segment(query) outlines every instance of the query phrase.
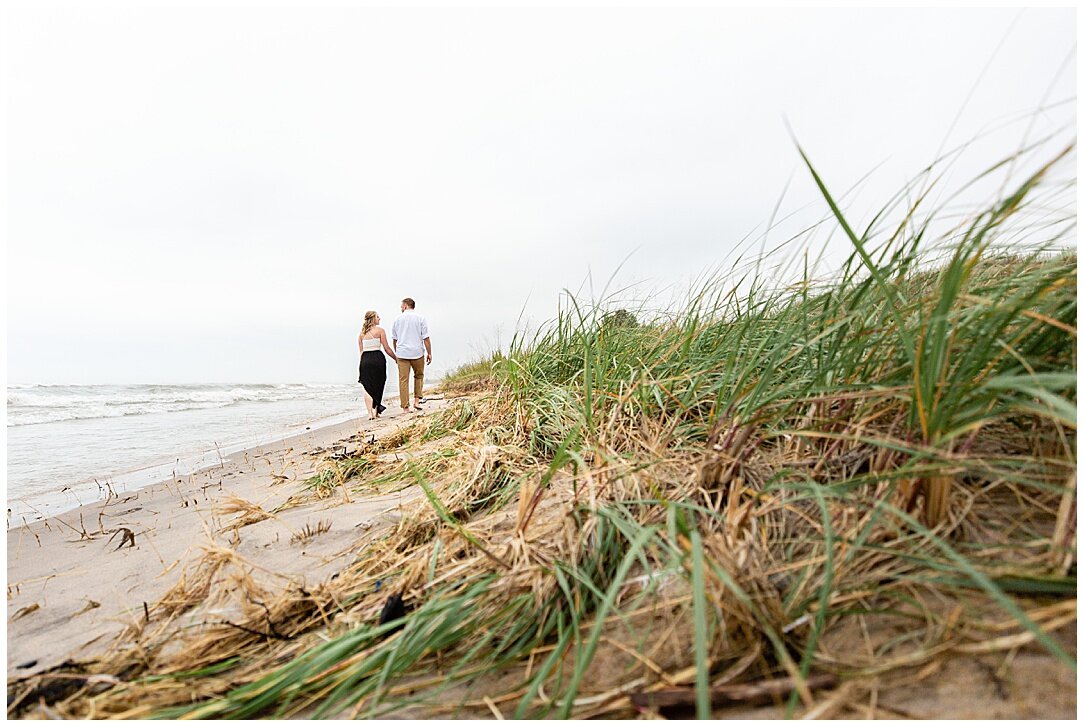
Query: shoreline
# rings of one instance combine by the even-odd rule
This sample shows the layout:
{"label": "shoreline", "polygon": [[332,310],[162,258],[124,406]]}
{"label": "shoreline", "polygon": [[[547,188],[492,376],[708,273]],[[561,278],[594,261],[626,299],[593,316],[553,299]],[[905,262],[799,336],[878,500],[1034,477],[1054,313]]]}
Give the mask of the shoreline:
{"label": "shoreline", "polygon": [[[303,490],[299,485],[316,472],[321,460],[332,451],[346,450],[371,437],[382,438],[446,407],[445,399],[430,399],[424,414],[391,413],[396,405],[375,423],[353,415],[221,455],[221,461],[187,474],[167,478],[24,524],[18,524],[8,529],[8,676],[23,677],[103,651],[114,636],[140,622],[146,604],[153,604],[185,576],[189,567],[198,568],[200,555],[227,541],[262,571],[305,587],[330,576],[349,556],[358,538],[379,530],[372,525],[390,522],[389,508],[405,503],[404,493],[347,498],[333,496],[278,510]],[[297,542],[299,533],[326,526],[328,530],[310,543]],[[247,514],[258,511],[264,515],[251,523]]]}
{"label": "shoreline", "polygon": [[[42,521],[47,518],[67,513],[87,505],[93,505],[176,477],[186,477],[218,464],[227,456],[301,435],[308,430],[337,426],[351,419],[364,420],[364,405],[359,399],[355,408],[299,421],[262,434],[230,435],[227,444],[187,449],[179,455],[176,451],[146,459],[136,464],[68,484],[57,481],[50,490],[35,494],[7,496],[7,529]],[[390,402],[397,400],[397,386],[385,389],[385,401]],[[437,377],[429,385],[435,387],[441,382]]]}
{"label": "shoreline", "polygon": [[[179,456],[168,462],[140,466],[108,475],[99,483],[93,479],[64,487],[58,491],[38,495],[34,505],[27,502],[28,497],[8,498],[8,530],[70,512],[79,508],[102,503],[113,497],[131,493],[178,477],[187,477],[222,463],[229,456],[299,436],[307,431],[337,426],[351,420],[365,421],[350,411],[334,415],[321,417],[304,424],[299,424],[263,437],[256,436],[255,441],[236,442],[217,448]],[[17,504],[23,506],[24,510],[16,512],[12,507]],[[90,496],[85,500],[79,499],[79,495]],[[15,522],[15,518],[20,518],[22,522]]]}

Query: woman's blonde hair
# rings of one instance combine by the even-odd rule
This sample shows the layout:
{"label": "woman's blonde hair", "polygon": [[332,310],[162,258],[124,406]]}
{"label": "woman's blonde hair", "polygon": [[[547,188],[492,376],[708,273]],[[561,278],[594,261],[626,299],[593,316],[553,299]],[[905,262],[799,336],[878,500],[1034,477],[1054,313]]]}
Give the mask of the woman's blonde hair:
{"label": "woman's blonde hair", "polygon": [[375,324],[377,316],[376,311],[367,311],[365,314],[362,332],[362,336],[369,331]]}

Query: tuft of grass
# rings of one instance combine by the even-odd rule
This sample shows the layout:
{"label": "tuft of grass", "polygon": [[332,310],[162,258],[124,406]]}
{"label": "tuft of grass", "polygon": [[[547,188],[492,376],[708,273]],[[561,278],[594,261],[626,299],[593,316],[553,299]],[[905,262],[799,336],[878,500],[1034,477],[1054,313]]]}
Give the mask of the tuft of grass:
{"label": "tuft of grass", "polygon": [[463,395],[487,390],[499,383],[497,371],[503,364],[505,359],[503,353],[498,351],[458,367],[441,378],[440,389],[450,396]]}
{"label": "tuft of grass", "polygon": [[331,530],[332,522],[325,520],[319,520],[314,527],[307,522],[302,529],[294,534],[291,538],[291,543],[305,543]]}

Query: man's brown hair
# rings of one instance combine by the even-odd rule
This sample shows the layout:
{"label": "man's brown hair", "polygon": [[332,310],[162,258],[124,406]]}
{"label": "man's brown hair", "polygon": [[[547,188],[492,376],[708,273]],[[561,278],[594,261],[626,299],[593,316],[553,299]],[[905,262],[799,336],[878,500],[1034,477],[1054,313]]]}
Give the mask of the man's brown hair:
{"label": "man's brown hair", "polygon": [[415,309],[415,302],[413,298],[407,297],[402,300],[401,302],[407,305],[411,309]]}

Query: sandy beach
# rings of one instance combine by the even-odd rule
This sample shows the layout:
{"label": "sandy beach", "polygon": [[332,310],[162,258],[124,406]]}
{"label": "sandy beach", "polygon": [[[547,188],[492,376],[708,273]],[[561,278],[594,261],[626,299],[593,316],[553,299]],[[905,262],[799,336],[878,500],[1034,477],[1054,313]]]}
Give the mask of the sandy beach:
{"label": "sandy beach", "polygon": [[428,400],[425,414],[401,414],[395,405],[377,422],[359,418],[248,449],[226,457],[222,463],[181,478],[168,480],[8,531],[8,595],[7,668],[10,681],[102,653],[125,628],[144,620],[145,613],[185,575],[186,567],[215,548],[229,548],[249,565],[252,579],[279,587],[287,583],[303,589],[325,580],[350,561],[356,545],[380,532],[382,525],[396,522],[400,506],[418,496],[418,487],[363,498],[340,491],[323,498],[304,498],[305,482],[326,458],[354,452],[365,443],[381,439],[447,406],[442,398]]}

